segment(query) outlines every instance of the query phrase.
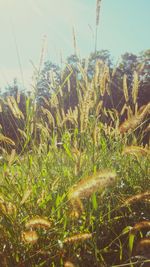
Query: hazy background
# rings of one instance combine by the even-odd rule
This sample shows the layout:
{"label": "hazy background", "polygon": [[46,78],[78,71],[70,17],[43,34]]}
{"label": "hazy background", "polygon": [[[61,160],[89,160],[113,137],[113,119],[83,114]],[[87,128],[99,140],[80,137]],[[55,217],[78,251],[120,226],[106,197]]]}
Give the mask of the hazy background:
{"label": "hazy background", "polygon": [[[60,54],[65,58],[74,52],[73,46],[72,29],[74,25],[76,35],[78,48],[82,57],[87,56],[94,50],[95,16],[96,0],[0,0],[0,34],[1,38],[0,45],[0,88],[13,81],[16,76],[20,82],[29,87],[30,79],[32,75],[33,68],[29,60],[33,60],[34,64],[38,64],[41,50],[43,36],[46,35],[47,45],[45,58],[60,64]],[[116,61],[121,54],[127,52],[137,53],[143,50],[150,48],[150,36],[149,32],[150,18],[150,0],[102,0],[98,38],[98,42],[97,49],[108,49]]]}

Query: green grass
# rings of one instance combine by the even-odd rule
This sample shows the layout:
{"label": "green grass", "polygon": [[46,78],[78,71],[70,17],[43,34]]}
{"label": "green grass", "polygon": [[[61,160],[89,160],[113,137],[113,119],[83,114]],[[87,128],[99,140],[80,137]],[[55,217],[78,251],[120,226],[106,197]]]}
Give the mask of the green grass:
{"label": "green grass", "polygon": [[[112,109],[105,107],[104,99],[111,98],[111,92],[108,92],[112,84],[108,68],[101,62],[97,62],[93,76],[90,80],[85,69],[79,64],[80,80],[72,68],[63,82],[52,95],[50,99],[43,98],[43,106],[37,102],[36,90],[30,96],[26,96],[22,104],[13,97],[8,97],[2,101],[2,115],[4,119],[7,114],[8,120],[14,127],[17,139],[13,140],[1,134],[0,138],[2,155],[0,161],[0,267],[50,267],[73,266],[77,267],[130,266],[147,266],[141,264],[149,260],[150,256],[148,251],[150,247],[149,231],[150,227],[150,171],[149,167],[150,159],[149,147],[143,147],[142,142],[144,131],[142,127],[147,119],[150,105],[145,106],[139,111],[134,92],[136,88],[136,99],[138,94],[137,85],[132,88],[131,106],[123,100],[122,107],[127,114],[127,120],[120,129],[121,115],[116,107]],[[109,171],[116,174],[116,180],[113,186],[104,181],[104,176],[98,184],[96,178],[100,173]],[[75,73],[73,83],[77,84],[72,90],[75,90],[76,107],[69,106],[67,111],[65,103],[69,105],[72,95],[71,84],[72,73]],[[81,185],[82,194],[78,192],[78,197],[70,198],[72,190],[80,190]],[[19,107],[24,104],[22,111]],[[137,136],[137,127],[139,131]]]}
{"label": "green grass", "polygon": [[[0,170],[1,174],[0,185],[0,258],[1,266],[65,266],[64,262],[68,260],[78,266],[113,266],[129,262],[136,261],[136,257],[134,260],[136,246],[139,240],[145,237],[148,231],[140,231],[132,238],[130,230],[135,224],[144,220],[150,220],[149,200],[145,201],[137,201],[130,205],[123,206],[124,201],[130,197],[148,190],[150,186],[149,167],[149,156],[122,155],[124,145],[120,136],[113,138],[105,137],[101,134],[97,146],[93,146],[93,138],[86,133],[76,139],[80,144],[79,153],[81,154],[76,157],[71,142],[71,134],[67,130],[62,136],[62,145],[59,147],[53,143],[49,146],[49,152],[45,143],[40,149],[35,147],[27,153],[15,158],[13,164],[9,166],[6,159],[2,159]],[[68,192],[71,187],[81,179],[103,169],[114,170],[117,175],[117,182],[114,186],[99,190],[90,197],[83,199],[83,203],[84,209],[77,219],[70,216],[72,208],[68,200]],[[32,218],[37,216],[48,219],[51,223],[50,228],[36,228],[39,238],[36,243],[25,242],[21,237],[23,231],[26,231],[25,224]],[[91,233],[92,237],[86,240],[76,240],[72,242],[64,242],[65,238],[84,233]]]}

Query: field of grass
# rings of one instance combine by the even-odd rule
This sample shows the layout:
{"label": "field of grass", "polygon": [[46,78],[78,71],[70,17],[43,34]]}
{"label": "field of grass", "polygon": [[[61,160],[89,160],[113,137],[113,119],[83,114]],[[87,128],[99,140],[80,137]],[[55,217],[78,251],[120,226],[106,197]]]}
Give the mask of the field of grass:
{"label": "field of grass", "polygon": [[[143,146],[142,141],[144,134],[149,128],[142,128],[150,111],[150,103],[139,109],[137,104],[138,90],[138,78],[135,72],[131,95],[132,105],[128,105],[129,94],[126,82],[126,77],[123,78],[123,90],[124,98],[121,113],[114,109],[105,108],[103,100],[105,94],[111,98],[109,87],[112,78],[106,65],[97,61],[93,78],[88,80],[86,71],[82,66],[78,66],[81,77],[75,85],[77,103],[65,111],[65,102],[70,92],[70,82],[72,69],[65,80],[49,98],[42,97],[43,105],[37,105],[36,93],[36,85],[30,96],[26,97],[25,112],[19,106],[19,92],[16,98],[9,95],[5,101],[1,100],[2,110],[7,107],[7,113],[9,110],[9,120],[17,127],[18,139],[13,140],[1,133],[0,139],[1,143],[0,176],[0,267],[7,267],[51,267],[67,267],[150,266],[150,154],[149,145]],[[125,113],[127,119],[121,123],[120,116]],[[17,151],[17,146],[21,146],[21,150]],[[67,91],[63,89],[67,85]],[[20,126],[24,120],[24,126]]]}

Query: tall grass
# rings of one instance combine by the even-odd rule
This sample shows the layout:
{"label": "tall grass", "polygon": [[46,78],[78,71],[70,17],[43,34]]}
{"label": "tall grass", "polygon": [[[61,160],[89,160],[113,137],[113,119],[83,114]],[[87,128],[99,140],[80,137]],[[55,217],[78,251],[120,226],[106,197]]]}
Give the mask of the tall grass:
{"label": "tall grass", "polygon": [[[149,164],[149,147],[143,147],[135,133],[136,128],[141,128],[149,112],[149,104],[139,110],[137,105],[138,87],[138,78],[134,72],[131,107],[127,102],[129,95],[125,75],[123,79],[123,90],[125,101],[127,111],[132,111],[132,116],[128,116],[124,122],[120,123],[120,113],[115,109],[106,108],[103,97],[111,98],[110,86],[113,78],[108,66],[101,61],[96,61],[94,76],[89,78],[86,69],[79,63],[78,68],[81,78],[76,78],[76,104],[65,106],[72,93],[70,86],[74,70],[70,65],[68,75],[49,99],[43,97],[43,105],[38,106],[36,98],[37,91],[36,87],[30,96],[26,98],[25,113],[19,107],[19,100],[9,96],[3,103],[3,107],[6,105],[12,119],[18,126],[19,139],[22,148],[19,154],[15,151],[17,144],[6,136],[1,135],[0,142],[7,144],[11,147],[3,146],[0,168],[0,258],[1,266],[91,266],[122,266],[128,262],[130,267],[135,263],[137,255],[142,263],[148,261],[150,219],[149,214],[150,175]],[[25,121],[23,128],[18,125],[21,120]]]}

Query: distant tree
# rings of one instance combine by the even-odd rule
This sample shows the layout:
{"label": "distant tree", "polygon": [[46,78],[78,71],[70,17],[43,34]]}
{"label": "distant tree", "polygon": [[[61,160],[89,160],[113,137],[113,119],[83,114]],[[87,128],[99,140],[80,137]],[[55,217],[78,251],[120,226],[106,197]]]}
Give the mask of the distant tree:
{"label": "distant tree", "polygon": [[78,55],[72,54],[74,55],[70,55],[67,59],[66,65],[63,71],[62,80],[62,84],[64,81],[64,85],[62,89],[63,93],[63,99],[64,103],[63,104],[64,110],[66,113],[69,108],[70,107],[74,108],[78,103],[77,86],[78,80],[81,78],[79,68],[80,59],[76,56]]}
{"label": "distant tree", "polygon": [[61,78],[60,68],[59,66],[55,64],[50,61],[46,61],[44,64],[44,67],[42,71],[41,72],[40,77],[38,77],[37,88],[37,100],[40,101],[41,101],[41,97],[49,98],[51,96],[52,92],[56,91],[59,84],[60,84]]}
{"label": "distant tree", "polygon": [[140,81],[139,98],[139,105],[141,106],[146,104],[150,102],[150,49],[141,53],[139,57],[139,75]]}
{"label": "distant tree", "polygon": [[119,69],[121,73],[121,74],[125,74],[128,75],[129,80],[131,78],[132,80],[132,77],[133,71],[137,69],[138,60],[138,56],[132,53],[126,53],[121,56],[121,61],[119,65]]}

